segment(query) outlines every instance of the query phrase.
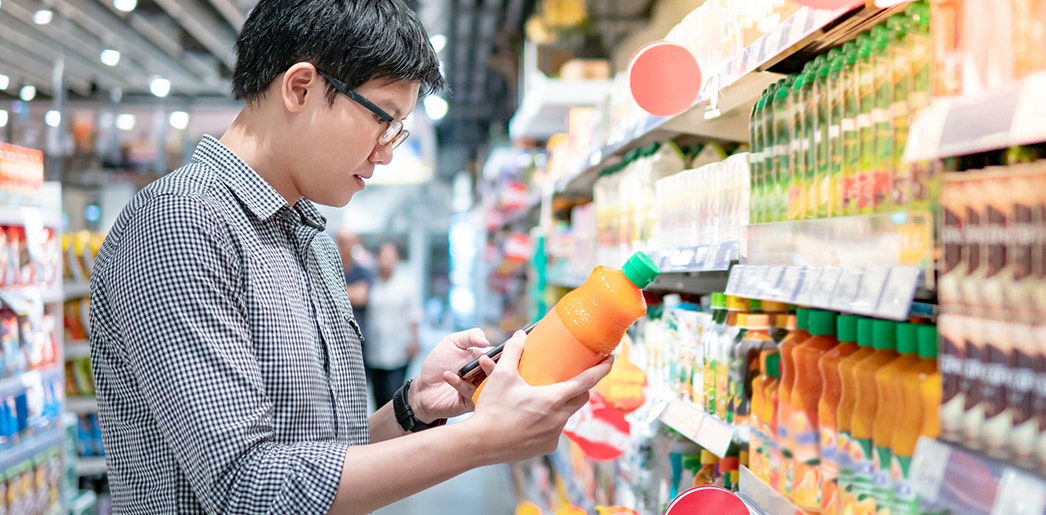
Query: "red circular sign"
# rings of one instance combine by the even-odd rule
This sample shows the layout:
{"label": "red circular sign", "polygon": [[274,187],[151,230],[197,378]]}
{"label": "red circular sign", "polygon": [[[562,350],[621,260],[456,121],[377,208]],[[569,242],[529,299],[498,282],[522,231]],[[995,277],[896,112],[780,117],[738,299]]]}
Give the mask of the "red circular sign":
{"label": "red circular sign", "polygon": [[717,486],[701,486],[688,489],[674,499],[668,507],[665,515],[684,515],[705,514],[728,515],[751,515],[750,511],[741,499],[728,490]]}
{"label": "red circular sign", "polygon": [[647,44],[638,49],[631,58],[628,67],[629,86],[634,99],[641,108],[656,116],[673,116],[683,112],[695,103],[700,92],[702,77],[701,70],[695,57],[690,51],[681,45],[664,40],[659,40]]}

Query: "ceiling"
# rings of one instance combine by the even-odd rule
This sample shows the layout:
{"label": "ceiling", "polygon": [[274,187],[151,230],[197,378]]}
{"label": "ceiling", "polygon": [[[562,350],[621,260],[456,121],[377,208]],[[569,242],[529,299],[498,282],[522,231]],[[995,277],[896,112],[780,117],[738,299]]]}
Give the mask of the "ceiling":
{"label": "ceiling", "polygon": [[[9,75],[11,85],[0,97],[14,98],[22,84],[33,84],[44,97],[53,95],[52,78],[55,61],[64,64],[64,81],[69,100],[107,99],[118,90],[124,99],[147,97],[151,78],[159,75],[171,81],[171,96],[213,100],[228,99],[236,33],[257,0],[139,0],[133,13],[118,12],[111,0],[0,0],[0,74]],[[447,46],[441,53],[445,74],[450,85],[450,112],[437,128],[441,151],[441,172],[451,174],[462,168],[494,131],[502,133],[517,104],[516,87],[524,24],[536,7],[537,0],[407,0],[419,13],[430,33],[447,35]],[[615,6],[627,10],[636,4],[648,5],[651,0],[588,0],[589,9],[605,39],[619,40],[639,20],[618,18]],[[106,47],[120,51],[122,57],[114,68],[103,64],[98,57]],[[52,6],[54,19],[43,26],[33,22],[34,13],[43,6]]]}

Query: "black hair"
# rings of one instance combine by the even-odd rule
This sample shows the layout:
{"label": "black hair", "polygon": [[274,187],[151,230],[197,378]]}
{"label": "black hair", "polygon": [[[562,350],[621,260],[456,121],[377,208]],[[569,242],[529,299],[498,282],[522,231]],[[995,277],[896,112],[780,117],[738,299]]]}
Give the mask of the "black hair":
{"label": "black hair", "polygon": [[[422,95],[440,92],[447,86],[440,73],[438,57],[428,40],[427,34],[416,14],[400,0],[261,0],[249,15],[236,41],[237,62],[233,74],[232,87],[235,98],[251,102],[260,98],[276,77],[298,62],[307,62],[345,82],[349,88],[356,88],[373,79],[420,83]],[[328,83],[327,91],[328,101],[333,103],[336,92]]]}

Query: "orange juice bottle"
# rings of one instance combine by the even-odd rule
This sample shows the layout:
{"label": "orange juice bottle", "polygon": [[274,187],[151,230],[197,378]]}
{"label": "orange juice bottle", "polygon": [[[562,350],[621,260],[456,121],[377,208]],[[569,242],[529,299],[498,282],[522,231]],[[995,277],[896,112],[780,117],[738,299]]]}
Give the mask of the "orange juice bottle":
{"label": "orange juice bottle", "polygon": [[734,411],[733,422],[737,424],[747,424],[751,411],[751,400],[753,396],[752,383],[761,370],[760,354],[765,350],[777,348],[769,333],[771,316],[764,314],[753,314],[749,313],[746,318],[746,325],[747,331],[739,346],[735,348],[734,353],[731,373],[735,375],[734,380],[737,385],[734,392]]}
{"label": "orange juice bottle", "polygon": [[918,326],[910,323],[901,323],[896,325],[896,340],[899,357],[880,369],[875,374],[876,391],[878,400],[873,428],[872,440],[874,445],[873,464],[873,493],[878,513],[889,514],[893,503],[893,484],[890,468],[892,457],[892,442],[893,432],[899,427],[897,423],[902,409],[902,392],[900,381],[906,370],[919,362],[917,332]]}
{"label": "orange juice bottle", "polygon": [[771,438],[768,431],[772,414],[772,406],[770,406],[769,387],[776,379],[770,375],[770,369],[774,362],[779,362],[778,350],[768,349],[760,352],[760,369],[762,373],[753,379],[751,383],[752,396],[751,403],[751,416],[749,420],[750,430],[749,446],[750,450],[749,461],[749,467],[756,476],[769,484],[769,443]]}
{"label": "orange juice bottle", "polygon": [[917,326],[918,354],[919,360],[903,372],[900,380],[901,402],[899,414],[891,441],[891,473],[894,486],[894,497],[891,509],[894,515],[918,515],[920,511],[920,502],[909,481],[912,457],[919,437],[936,438],[939,432],[939,408],[941,401],[941,377],[937,367],[937,327],[930,325]]}
{"label": "orange juice bottle", "polygon": [[836,323],[837,313],[813,309],[809,315],[809,331],[813,336],[802,344],[795,347],[792,352],[795,370],[795,380],[791,394],[791,422],[789,430],[793,437],[793,455],[792,500],[802,509],[819,510],[821,506],[820,485],[820,467],[818,405],[823,389],[818,363],[821,357],[838,344]]}
{"label": "orange juice bottle", "polygon": [[[776,437],[778,422],[778,408],[779,398],[778,394],[780,382],[780,369],[781,361],[779,352],[768,355],[766,364],[769,381],[763,386],[766,403],[764,407],[765,421],[763,425],[763,431],[767,439],[766,453],[768,458],[774,456],[775,452],[780,455]],[[772,475],[773,471],[768,469],[766,473],[766,480],[768,484],[773,484],[775,479]],[[780,483],[780,478],[775,481]]]}
{"label": "orange juice bottle", "polygon": [[721,335],[715,374],[716,384],[714,394],[716,401],[715,415],[724,420],[728,420],[728,410],[733,399],[730,393],[730,365],[732,350],[743,339],[746,329],[738,322],[743,320],[742,315],[746,315],[749,307],[748,299],[728,295],[726,301],[727,311],[726,325]]}
{"label": "orange juice bottle", "polygon": [[854,410],[856,403],[856,367],[860,362],[874,354],[873,337],[874,320],[867,318],[859,318],[857,322],[857,336],[858,350],[841,361],[839,365],[839,376],[841,383],[839,406],[836,419],[838,431],[838,440],[836,455],[839,467],[838,486],[837,491],[843,505],[856,503],[856,497],[853,491],[854,468],[851,458],[855,444],[852,435],[852,423]]}
{"label": "orange juice bottle", "polygon": [[[527,336],[525,348],[519,363],[520,376],[534,386],[557,383],[571,378],[606,359],[620,342],[630,325],[647,312],[642,290],[659,274],[658,268],[646,254],[637,252],[631,256],[620,270],[598,265],[582,285],[568,293],[544,316]],[[482,383],[473,396],[477,400],[483,389]]]}
{"label": "orange juice bottle", "polygon": [[857,325],[859,317],[851,315],[840,315],[837,319],[837,337],[840,344],[822,356],[818,363],[823,385],[823,392],[818,405],[818,418],[820,438],[822,509],[823,513],[838,513],[840,501],[838,490],[838,478],[839,466],[836,454],[838,439],[837,416],[842,387],[839,372],[839,365],[842,360],[858,351],[857,338]]}
{"label": "orange juice bottle", "polygon": [[852,436],[854,441],[851,447],[851,457],[854,474],[853,479],[853,491],[856,495],[856,502],[847,503],[844,499],[843,512],[858,514],[874,514],[876,510],[875,500],[873,496],[874,467],[873,460],[873,429],[879,398],[876,387],[875,374],[882,368],[898,358],[896,339],[896,322],[884,320],[875,320],[873,324],[873,344],[876,350],[872,355],[858,363],[854,371],[856,379],[856,400],[851,425]]}
{"label": "orange juice bottle", "polygon": [[782,341],[779,347],[781,356],[780,361],[781,375],[778,393],[778,416],[776,448],[772,448],[770,465],[771,473],[771,486],[788,497],[791,493],[792,475],[792,451],[793,443],[789,428],[789,423],[791,415],[791,394],[795,376],[795,370],[793,358],[793,351],[796,346],[808,340],[811,336],[808,330],[808,318],[811,310],[804,308],[800,308],[796,310],[795,321],[795,329]]}

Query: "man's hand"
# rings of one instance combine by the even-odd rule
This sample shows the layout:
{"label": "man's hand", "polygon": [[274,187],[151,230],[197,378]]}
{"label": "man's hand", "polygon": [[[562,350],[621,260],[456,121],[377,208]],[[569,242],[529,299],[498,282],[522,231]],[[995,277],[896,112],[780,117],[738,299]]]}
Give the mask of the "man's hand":
{"label": "man's hand", "polygon": [[470,398],[475,388],[470,384],[466,383],[457,376],[456,371],[483,353],[489,343],[481,329],[475,328],[466,331],[450,334],[442,340],[425,359],[418,377],[411,385],[408,398],[416,417],[423,422],[427,423],[440,418],[448,418],[460,415],[474,409]]}

